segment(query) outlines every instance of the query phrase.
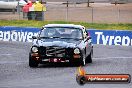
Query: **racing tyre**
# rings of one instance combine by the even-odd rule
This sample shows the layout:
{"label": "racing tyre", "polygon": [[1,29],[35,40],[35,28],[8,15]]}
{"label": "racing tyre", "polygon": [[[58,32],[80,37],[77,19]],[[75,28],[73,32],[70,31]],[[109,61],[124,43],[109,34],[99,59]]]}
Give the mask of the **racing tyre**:
{"label": "racing tyre", "polygon": [[86,59],[87,64],[88,63],[92,63],[93,53],[93,49],[87,58]]}
{"label": "racing tyre", "polygon": [[30,54],[29,56],[29,66],[32,67],[38,67],[38,63],[30,57],[32,56]]}

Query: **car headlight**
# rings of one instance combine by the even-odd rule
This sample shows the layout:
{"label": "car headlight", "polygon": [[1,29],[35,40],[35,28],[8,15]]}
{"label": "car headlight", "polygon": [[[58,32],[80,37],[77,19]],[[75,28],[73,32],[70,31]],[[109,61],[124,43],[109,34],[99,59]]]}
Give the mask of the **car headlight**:
{"label": "car headlight", "polygon": [[38,52],[38,48],[36,47],[32,47],[32,52],[35,52],[33,53]]}
{"label": "car headlight", "polygon": [[75,49],[74,50],[74,54],[80,54],[80,50],[77,48]]}

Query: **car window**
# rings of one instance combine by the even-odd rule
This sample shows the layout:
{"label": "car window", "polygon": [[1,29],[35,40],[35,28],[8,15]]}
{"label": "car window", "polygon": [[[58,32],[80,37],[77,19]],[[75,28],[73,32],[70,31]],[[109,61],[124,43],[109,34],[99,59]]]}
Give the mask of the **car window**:
{"label": "car window", "polygon": [[59,28],[55,27],[56,28],[51,27],[53,28],[44,28],[44,30],[42,30],[41,34],[40,32],[40,37],[57,37],[70,38],[75,38],[82,39],[82,30],[81,29],[73,28],[65,28],[57,27]]}

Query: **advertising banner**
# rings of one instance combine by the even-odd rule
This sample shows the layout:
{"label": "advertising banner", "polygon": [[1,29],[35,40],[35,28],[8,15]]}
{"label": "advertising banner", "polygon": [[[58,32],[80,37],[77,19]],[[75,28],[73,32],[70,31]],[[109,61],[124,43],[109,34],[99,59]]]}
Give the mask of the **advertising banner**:
{"label": "advertising banner", "polygon": [[88,32],[90,32],[92,39],[93,44],[97,44],[110,45],[121,45],[128,46],[132,46],[132,31],[128,31],[114,30],[92,30],[88,29]]}
{"label": "advertising banner", "polygon": [[0,41],[13,41],[28,42],[32,42],[32,39],[31,39],[33,35],[37,35],[37,33],[38,33],[40,29],[38,28],[31,28],[27,27],[29,28],[23,27],[0,27]]}
{"label": "advertising banner", "polygon": [[[128,46],[132,46],[132,31],[128,31],[114,30],[99,30],[91,29],[87,29],[87,30],[90,34],[91,35],[93,44],[97,44],[110,45],[119,45]],[[32,39],[31,39],[33,35],[36,36],[40,30],[39,28],[25,27],[17,27],[1,26],[0,29],[0,41],[13,41],[28,42],[32,42]]]}

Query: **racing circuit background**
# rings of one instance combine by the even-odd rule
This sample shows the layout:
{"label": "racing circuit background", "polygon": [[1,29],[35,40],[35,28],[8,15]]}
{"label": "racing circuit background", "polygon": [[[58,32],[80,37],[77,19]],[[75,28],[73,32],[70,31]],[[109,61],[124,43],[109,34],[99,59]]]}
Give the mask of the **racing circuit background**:
{"label": "racing circuit background", "polygon": [[[82,88],[80,87],[87,88],[132,88],[132,82],[128,84],[87,84],[83,86],[78,85],[76,81],[76,77],[77,67],[66,65],[68,64],[49,64],[41,65],[37,68],[30,68],[28,65],[29,52],[30,50],[32,39],[30,38],[34,35],[37,35],[39,28],[23,27],[9,27],[3,26],[5,27],[0,27],[0,88]],[[112,30],[104,30],[88,29],[92,37],[93,47],[94,50],[93,54],[93,63],[87,64],[84,68],[87,74],[128,74],[132,75],[132,31]],[[87,7],[87,3],[82,3],[80,4],[72,2],[67,9],[66,4],[62,4],[61,0],[57,0],[59,2],[52,2],[56,0],[48,0],[46,0],[51,2],[46,4],[47,8],[47,10],[44,15],[44,20],[48,20],[53,21],[57,20],[74,21],[93,23],[132,23],[132,5],[131,3],[121,4],[117,4],[117,5],[106,2],[104,3],[90,3],[90,7]],[[21,14],[9,12],[0,12],[0,19],[3,20],[15,20],[13,19],[22,20],[20,19],[28,20],[23,18],[22,13]],[[79,0],[69,0],[72,1],[81,1]],[[110,0],[102,0],[103,1],[112,1]],[[101,0],[97,0],[100,2]],[[130,1],[132,0],[128,0],[126,1]],[[66,2],[65,0],[62,1]]]}
{"label": "racing circuit background", "polygon": [[[94,23],[132,23],[132,18],[131,20],[132,14],[132,1],[130,0],[90,0],[89,7],[88,6],[88,0],[43,0],[41,1],[45,2],[47,3],[43,5],[45,5],[47,9],[44,13],[44,15],[42,18],[47,21],[67,21],[83,22]],[[19,12],[12,9],[17,9],[17,2],[16,2],[14,7],[11,8],[11,11],[13,12],[0,11],[0,19],[3,20],[27,20],[28,17],[24,16],[22,11]],[[9,8],[9,6],[12,6],[7,4],[3,5],[1,1],[0,4],[0,9],[3,8]],[[14,2],[9,2],[9,4],[13,3]],[[67,7],[67,3],[66,5],[67,1],[68,1],[68,5]],[[115,3],[115,2],[117,2],[116,6]],[[7,0],[2,0],[5,1]],[[36,0],[32,0],[34,1]],[[93,2],[95,3],[92,3]]]}

